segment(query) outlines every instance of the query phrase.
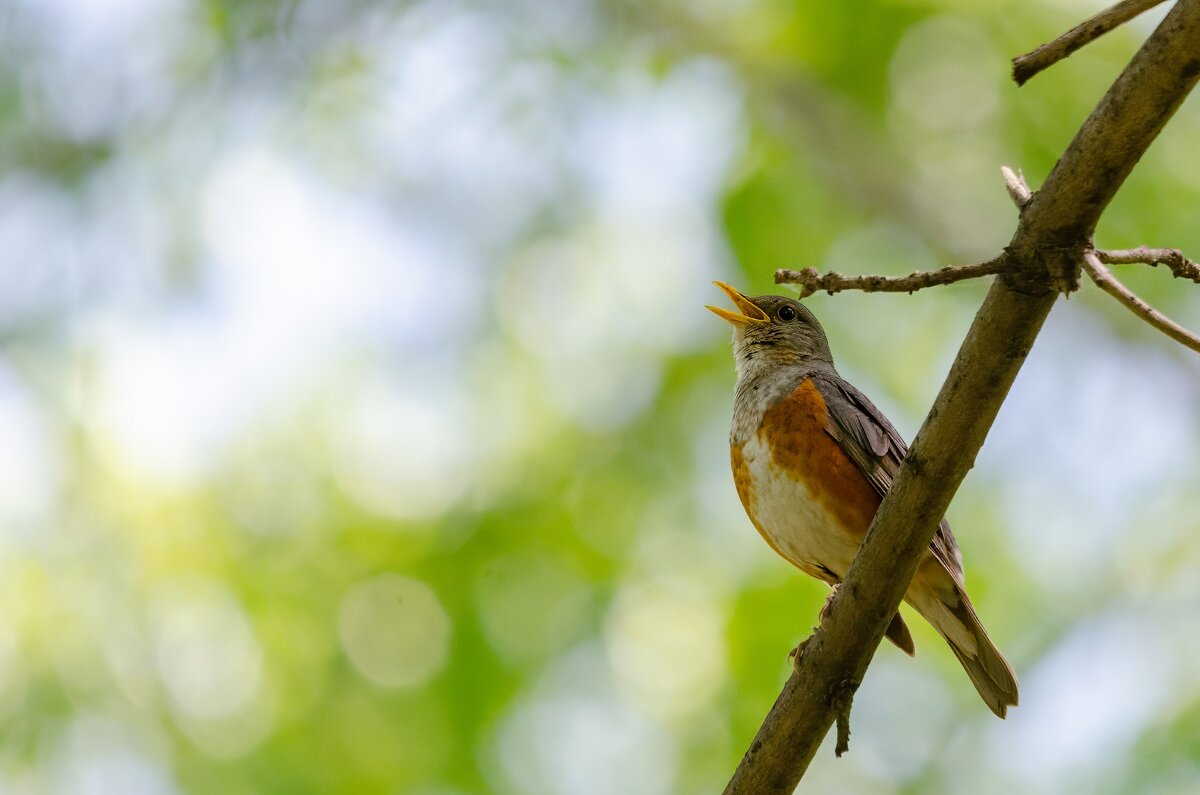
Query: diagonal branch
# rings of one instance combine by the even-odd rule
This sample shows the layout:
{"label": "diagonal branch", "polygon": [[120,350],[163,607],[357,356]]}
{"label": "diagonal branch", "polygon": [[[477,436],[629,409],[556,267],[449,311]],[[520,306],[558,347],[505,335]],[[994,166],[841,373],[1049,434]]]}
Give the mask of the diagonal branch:
{"label": "diagonal branch", "polygon": [[845,701],[831,698],[839,683],[860,681],[949,503],[972,464],[993,421],[1060,290],[1079,269],[1079,256],[1110,199],[1200,76],[1200,0],[1179,0],[1100,102],[1021,215],[1017,231],[1007,249],[1006,271],[995,279],[932,408],[831,604],[827,622],[809,639],[803,655],[724,792],[728,793],[792,793]]}
{"label": "diagonal branch", "polygon": [[913,292],[921,289],[994,274],[998,273],[1004,266],[1003,256],[985,262],[961,266],[950,266],[927,272],[915,272],[906,276],[896,277],[870,275],[866,276],[847,276],[833,272],[822,274],[810,267],[800,270],[780,269],[775,272],[775,284],[791,283],[801,285],[801,299],[820,291],[832,293],[848,290],[859,290],[865,292]]}
{"label": "diagonal branch", "polygon": [[1096,252],[1087,251],[1084,255],[1084,269],[1097,285],[1135,314],[1157,329],[1194,351],[1200,352],[1200,338],[1161,313],[1124,286],[1102,263]]}
{"label": "diagonal branch", "polygon": [[1115,28],[1157,5],[1164,0],[1124,0],[1100,12],[1064,34],[1026,54],[1013,59],[1013,79],[1020,86],[1038,73],[1061,60]]}

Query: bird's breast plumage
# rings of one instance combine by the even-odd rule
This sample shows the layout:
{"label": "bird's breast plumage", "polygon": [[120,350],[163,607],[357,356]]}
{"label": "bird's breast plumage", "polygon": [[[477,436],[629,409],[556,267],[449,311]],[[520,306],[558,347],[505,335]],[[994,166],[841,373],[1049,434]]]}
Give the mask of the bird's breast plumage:
{"label": "bird's breast plumage", "polygon": [[870,483],[827,430],[828,414],[824,400],[811,379],[805,379],[791,392],[765,409],[756,432],[732,443],[731,460],[737,492],[754,526],[777,553],[811,575],[827,581],[838,581],[845,574],[881,500]]}

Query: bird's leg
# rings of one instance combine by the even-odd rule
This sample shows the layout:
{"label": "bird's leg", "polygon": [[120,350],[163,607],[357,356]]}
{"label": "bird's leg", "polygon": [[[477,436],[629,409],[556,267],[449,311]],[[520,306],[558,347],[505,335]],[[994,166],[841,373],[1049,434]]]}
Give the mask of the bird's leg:
{"label": "bird's leg", "polygon": [[[820,628],[823,628],[829,612],[830,607],[839,587],[840,583],[834,583],[823,605],[818,614],[818,623]],[[812,640],[812,635],[802,641],[793,649],[788,653],[788,659],[793,663],[793,667],[798,670],[804,651],[808,644]],[[817,631],[818,627],[813,627],[813,633]]]}
{"label": "bird's leg", "polygon": [[831,589],[824,603],[819,612],[818,619],[819,625],[823,628],[828,615],[829,611],[840,586],[840,583],[835,583],[831,585]]}

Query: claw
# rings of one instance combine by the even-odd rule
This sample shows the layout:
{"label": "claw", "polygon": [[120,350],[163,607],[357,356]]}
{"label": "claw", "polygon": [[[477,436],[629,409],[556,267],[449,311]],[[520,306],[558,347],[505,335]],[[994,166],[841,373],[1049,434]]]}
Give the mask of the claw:
{"label": "claw", "polygon": [[840,586],[840,583],[831,585],[831,589],[822,607],[819,612],[818,621],[820,626],[824,627],[825,622],[828,616],[831,606]]}
{"label": "claw", "polygon": [[[815,634],[819,629],[823,629],[832,603],[837,593],[840,583],[831,585],[831,590],[819,612],[818,619],[819,627],[813,627],[812,630]],[[792,662],[794,669],[798,671],[802,657],[806,648],[811,641],[813,636],[810,636],[801,642],[787,654],[788,660]]]}
{"label": "claw", "polygon": [[799,643],[796,647],[789,651],[788,655],[788,659],[792,664],[794,670],[798,671],[805,649],[812,639],[812,635]]}

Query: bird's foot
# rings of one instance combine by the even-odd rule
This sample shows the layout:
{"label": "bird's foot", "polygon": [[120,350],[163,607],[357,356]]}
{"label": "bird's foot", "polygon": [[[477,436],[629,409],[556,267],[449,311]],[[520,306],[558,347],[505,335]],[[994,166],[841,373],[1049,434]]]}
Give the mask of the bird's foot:
{"label": "bird's foot", "polygon": [[[823,605],[819,612],[818,619],[819,628],[824,628],[826,620],[828,616],[831,605],[837,593],[839,584],[834,584]],[[812,639],[811,635],[803,641],[788,653],[788,658],[792,663],[794,669],[798,670],[804,651]],[[813,632],[818,631],[818,627],[813,627]]]}
{"label": "bird's foot", "polygon": [[788,660],[792,663],[793,669],[798,671],[804,651],[812,639],[812,635],[799,643],[796,647],[789,651],[788,656]]}
{"label": "bird's foot", "polygon": [[827,618],[833,601],[837,594],[840,583],[832,585],[824,603],[819,612],[818,618],[818,622],[821,627],[824,627]]}

